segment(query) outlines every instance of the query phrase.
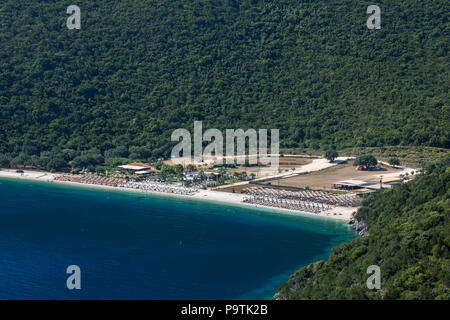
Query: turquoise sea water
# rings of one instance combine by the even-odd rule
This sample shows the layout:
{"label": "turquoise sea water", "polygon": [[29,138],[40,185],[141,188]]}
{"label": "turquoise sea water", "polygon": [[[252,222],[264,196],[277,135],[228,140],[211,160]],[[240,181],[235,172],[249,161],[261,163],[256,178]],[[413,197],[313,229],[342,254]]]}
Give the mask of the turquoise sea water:
{"label": "turquoise sea water", "polygon": [[[285,215],[273,211],[138,193],[100,190],[92,188],[65,186],[47,183],[0,179],[0,299],[267,299],[272,297],[277,286],[288,280],[290,274],[302,266],[320,259],[327,259],[331,248],[354,238],[356,234],[343,222],[314,217]],[[81,290],[68,290],[66,268],[70,265],[78,265],[81,269]]]}

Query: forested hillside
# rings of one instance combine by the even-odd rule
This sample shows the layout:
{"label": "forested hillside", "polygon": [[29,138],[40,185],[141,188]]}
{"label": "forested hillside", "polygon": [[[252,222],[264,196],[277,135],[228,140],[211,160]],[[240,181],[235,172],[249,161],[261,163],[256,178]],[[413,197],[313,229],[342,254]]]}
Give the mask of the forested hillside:
{"label": "forested hillside", "polygon": [[[366,224],[369,236],[356,239],[351,242],[334,248],[327,262],[319,261],[297,271],[286,284],[279,289],[280,298],[295,299],[450,299],[450,160],[438,164],[429,166],[425,169],[427,173],[406,184],[382,191],[366,199],[356,218]],[[370,274],[366,273],[367,267],[377,264],[380,268],[381,282],[381,290],[367,290],[366,281]]]}
{"label": "forested hillside", "polygon": [[143,147],[149,151],[140,158],[157,157],[171,153],[170,135],[175,128],[192,129],[194,120],[204,120],[204,128],[279,128],[282,148],[376,147],[386,145],[418,145],[449,148],[450,144],[448,88],[448,41],[449,37],[448,2],[443,0],[377,1],[382,11],[382,29],[368,31],[366,7],[374,1],[347,0],[343,1],[173,0],[77,0],[75,4],[81,8],[81,30],[69,30],[66,26],[68,1],[2,0],[0,4],[0,152],[12,157],[39,156],[57,146],[59,150],[66,150],[67,159],[76,152],[95,152],[97,157],[116,147]]}

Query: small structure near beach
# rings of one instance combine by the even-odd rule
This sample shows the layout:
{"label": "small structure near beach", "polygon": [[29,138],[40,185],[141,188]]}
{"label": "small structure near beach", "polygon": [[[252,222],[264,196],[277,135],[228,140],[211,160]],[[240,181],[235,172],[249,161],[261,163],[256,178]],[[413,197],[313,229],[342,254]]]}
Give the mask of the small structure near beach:
{"label": "small structure near beach", "polygon": [[119,170],[125,171],[130,174],[135,174],[142,177],[151,175],[158,172],[158,170],[149,165],[144,163],[135,162],[125,165],[118,166]]}
{"label": "small structure near beach", "polygon": [[378,181],[374,181],[374,179],[368,180],[351,180],[339,181],[332,184],[335,189],[347,190],[355,192],[356,195],[361,195],[374,192],[382,188],[391,188],[393,185],[398,184],[403,182],[403,179],[398,177],[392,177],[388,178],[385,178]]}

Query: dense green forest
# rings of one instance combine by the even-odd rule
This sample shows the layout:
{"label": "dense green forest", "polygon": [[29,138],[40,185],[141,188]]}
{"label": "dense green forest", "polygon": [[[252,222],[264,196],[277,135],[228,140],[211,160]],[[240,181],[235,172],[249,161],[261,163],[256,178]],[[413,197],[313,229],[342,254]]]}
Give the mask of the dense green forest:
{"label": "dense green forest", "polygon": [[[357,213],[357,220],[365,223],[369,235],[334,248],[327,262],[319,261],[297,271],[283,287],[279,288],[280,298],[295,299],[450,299],[450,162],[450,158],[440,163],[428,165],[425,169],[426,174],[420,176],[409,183],[396,186],[392,189],[386,189],[366,199]],[[365,270],[371,265],[379,265],[381,272],[381,290],[367,290],[366,281],[369,276]]]}
{"label": "dense green forest", "polygon": [[367,7],[372,1],[200,0],[185,1],[137,0],[77,0],[75,4],[81,8],[81,30],[69,30],[66,26],[68,2],[41,0],[1,0],[0,5],[0,154],[0,164],[44,162],[46,167],[77,158],[78,164],[103,162],[108,150],[120,157],[129,157],[132,152],[141,159],[168,156],[174,143],[170,142],[171,132],[177,128],[193,129],[193,120],[203,120],[205,128],[280,128],[281,147],[318,149],[393,146],[425,146],[446,148],[450,147],[448,85],[448,35],[448,2],[443,0],[377,1],[382,11],[382,29],[370,30],[366,27]]}

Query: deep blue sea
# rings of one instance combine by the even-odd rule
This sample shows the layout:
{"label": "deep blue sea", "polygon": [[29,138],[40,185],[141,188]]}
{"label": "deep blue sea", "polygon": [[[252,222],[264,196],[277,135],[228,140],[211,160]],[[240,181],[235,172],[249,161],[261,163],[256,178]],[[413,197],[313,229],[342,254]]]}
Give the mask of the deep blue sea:
{"label": "deep blue sea", "polygon": [[[290,274],[302,266],[320,259],[327,259],[332,247],[351,240],[357,235],[343,222],[308,216],[295,216],[270,210],[246,208],[197,200],[182,200],[177,198],[119,191],[106,191],[93,188],[65,186],[48,183],[0,179],[0,299],[270,299],[278,286],[288,280]],[[81,290],[68,290],[66,285],[68,265],[78,265],[81,270]]]}

